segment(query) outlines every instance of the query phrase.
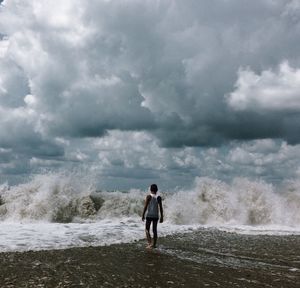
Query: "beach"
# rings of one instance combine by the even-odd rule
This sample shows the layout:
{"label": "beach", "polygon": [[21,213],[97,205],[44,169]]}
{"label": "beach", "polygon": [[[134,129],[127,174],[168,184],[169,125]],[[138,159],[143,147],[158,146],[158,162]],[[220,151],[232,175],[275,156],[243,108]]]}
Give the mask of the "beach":
{"label": "beach", "polygon": [[[0,0],[0,288],[117,287],[146,288],[195,287],[246,288],[251,287],[300,288],[300,51],[300,0],[268,0],[252,1],[230,0],[147,0],[99,0],[95,1],[73,0],[54,1],[24,0]],[[149,232],[156,236],[150,244]]]}
{"label": "beach", "polygon": [[196,231],[159,238],[159,248],[151,250],[145,249],[145,241],[137,241],[132,243],[95,247],[79,247],[67,249],[19,252],[6,252],[0,254],[0,287],[296,287],[300,286],[300,235],[246,235],[221,231],[214,229],[200,229]]}

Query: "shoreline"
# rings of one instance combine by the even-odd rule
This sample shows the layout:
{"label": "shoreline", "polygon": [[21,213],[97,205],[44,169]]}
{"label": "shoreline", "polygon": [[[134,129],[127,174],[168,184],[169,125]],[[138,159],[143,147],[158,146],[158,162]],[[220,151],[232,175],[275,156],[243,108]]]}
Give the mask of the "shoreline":
{"label": "shoreline", "polygon": [[[224,232],[201,230],[195,233],[163,237],[159,238],[159,249],[147,250],[145,241],[139,241],[128,244],[114,244],[109,246],[89,247],[80,247],[64,249],[17,252],[0,252],[0,287],[158,287],[289,287],[299,287],[300,279],[300,236],[247,236]],[[235,245],[242,246],[237,253]],[[196,255],[194,258],[188,255]]]}

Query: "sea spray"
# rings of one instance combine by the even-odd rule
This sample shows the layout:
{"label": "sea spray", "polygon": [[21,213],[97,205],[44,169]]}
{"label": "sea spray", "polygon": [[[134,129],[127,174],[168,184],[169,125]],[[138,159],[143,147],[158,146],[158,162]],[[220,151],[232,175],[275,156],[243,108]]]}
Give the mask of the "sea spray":
{"label": "sea spray", "polygon": [[[94,190],[93,186],[90,181],[87,182],[85,178],[72,174],[61,173],[57,174],[36,175],[32,180],[27,183],[14,186],[2,186],[0,193],[1,202],[0,213],[1,220],[16,221],[27,221],[42,220],[50,222],[71,222],[75,216],[82,214],[81,216],[85,216],[84,207],[90,209],[86,199]],[[94,210],[91,214],[97,214]]]}
{"label": "sea spray", "polygon": [[186,191],[186,190],[179,191],[169,197],[166,201],[166,217],[172,222],[178,224],[214,224],[227,222],[235,216],[235,203],[233,202],[234,198],[230,198],[229,190],[229,186],[223,182],[206,178],[196,178],[194,187],[190,190]]}
{"label": "sea spray", "polygon": [[217,180],[206,178],[196,178],[193,188],[187,191],[185,190],[177,192],[166,199],[166,213],[170,222],[183,225],[190,224],[203,224],[219,226],[222,225],[282,225],[296,227],[300,225],[299,219],[300,215],[300,185],[295,187],[292,191],[286,185],[281,192],[276,192],[273,186],[263,181],[253,181],[243,178],[235,178],[230,185]]}
{"label": "sea spray", "polygon": [[[299,227],[300,219],[300,184],[296,181],[287,182],[277,191],[272,185],[262,181],[253,181],[243,178],[235,178],[230,184],[214,179],[197,177],[192,188],[173,192],[161,191],[164,206],[166,223],[178,225],[208,225],[212,226],[233,225],[263,226],[271,225]],[[95,185],[91,184],[90,180],[78,175],[56,174],[38,175],[27,183],[10,187],[3,184],[0,188],[0,220],[5,221],[25,222],[37,221],[66,223],[73,222],[95,222],[104,220],[123,221],[122,219],[129,218],[140,220],[145,197],[148,191],[133,189],[127,192],[116,191],[112,192],[104,191],[100,192],[95,189]]]}
{"label": "sea spray", "polygon": [[98,218],[101,219],[111,218],[134,217],[139,217],[142,213],[144,202],[144,191],[133,189],[128,192],[119,192],[121,191],[110,192],[94,193],[92,197],[97,197],[103,200],[103,203],[101,207],[98,212]]}
{"label": "sea spray", "polygon": [[[93,181],[80,175],[58,173],[54,174],[38,175],[27,183],[10,187],[6,185],[0,186],[0,216],[1,220],[0,251],[19,251],[102,245],[130,242],[145,238],[144,225],[141,219],[141,215],[145,197],[149,191],[131,190],[126,192],[116,191],[112,192],[104,191],[97,191]],[[159,224],[159,237],[182,232],[191,232],[202,228],[215,230],[216,229],[245,234],[300,234],[300,186],[298,181],[287,183],[275,191],[273,186],[262,181],[251,181],[247,179],[234,179],[230,184],[207,178],[196,178],[192,188],[174,192],[168,191],[160,191],[163,201],[165,217],[164,223]]]}

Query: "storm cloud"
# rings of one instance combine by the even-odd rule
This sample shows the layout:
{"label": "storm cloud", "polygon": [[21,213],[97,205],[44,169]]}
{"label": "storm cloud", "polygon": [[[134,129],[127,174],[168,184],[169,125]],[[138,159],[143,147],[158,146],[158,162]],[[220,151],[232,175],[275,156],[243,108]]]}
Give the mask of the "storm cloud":
{"label": "storm cloud", "polygon": [[[240,166],[241,148],[246,142],[268,139],[279,145],[297,145],[300,141],[300,28],[300,6],[297,0],[260,1],[218,0],[196,1],[100,1],[66,0],[58,3],[34,0],[2,1],[0,9],[0,149],[1,163],[18,156],[27,163],[24,167],[39,166],[76,161],[85,162],[93,158],[111,164],[111,170],[106,167],[105,173],[124,175],[130,171],[135,175],[124,159],[124,154],[116,157],[114,148],[104,157],[92,143],[124,133],[129,138],[144,135],[156,143],[164,165],[175,171],[173,158],[169,155],[193,155],[193,169],[200,170],[204,162],[200,154],[215,149],[222,154],[232,150],[235,157],[220,159]],[[131,167],[155,178],[160,170],[150,172],[145,161],[143,165],[137,160]],[[123,143],[128,151],[133,151],[145,143],[137,140],[126,146],[124,138]],[[110,143],[110,149],[115,147],[116,139]],[[293,162],[291,169],[296,170]],[[143,177],[137,173],[136,178]]]}

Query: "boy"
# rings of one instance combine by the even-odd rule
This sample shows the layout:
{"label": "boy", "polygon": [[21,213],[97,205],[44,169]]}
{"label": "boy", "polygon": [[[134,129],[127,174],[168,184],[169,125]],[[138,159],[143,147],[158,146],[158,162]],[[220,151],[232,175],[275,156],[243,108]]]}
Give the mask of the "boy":
{"label": "boy", "polygon": [[[156,247],[157,237],[157,225],[159,218],[159,211],[160,213],[160,223],[163,223],[163,212],[162,201],[161,197],[156,195],[158,190],[158,188],[156,184],[152,184],[150,187],[150,195],[147,195],[145,202],[145,204],[142,216],[142,221],[144,221],[145,219],[145,214],[147,211],[146,220],[145,231],[148,244],[147,248],[154,248]],[[153,235],[153,242],[151,241],[150,228],[151,223],[152,223]]]}

